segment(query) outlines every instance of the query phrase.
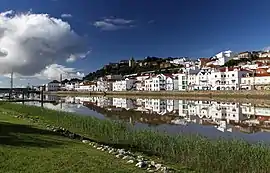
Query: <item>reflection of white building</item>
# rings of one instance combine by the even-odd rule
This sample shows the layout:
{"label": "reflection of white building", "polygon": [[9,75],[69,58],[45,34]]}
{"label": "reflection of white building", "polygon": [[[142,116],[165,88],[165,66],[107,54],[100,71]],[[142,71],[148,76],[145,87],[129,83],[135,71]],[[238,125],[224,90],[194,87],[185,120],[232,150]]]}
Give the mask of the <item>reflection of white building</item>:
{"label": "reflection of white building", "polygon": [[184,117],[190,123],[193,119],[197,124],[199,121],[193,118],[196,117],[209,121],[211,123],[216,124],[217,129],[221,131],[233,131],[232,125],[230,125],[231,122],[238,123],[240,123],[248,119],[249,117],[244,114],[244,111],[242,114],[242,108],[239,103],[216,102],[212,101],[187,101],[179,100],[179,116],[180,116]]}
{"label": "reflection of white building", "polygon": [[112,101],[113,106],[117,107],[118,108],[123,108],[128,110],[129,109],[133,109],[134,107],[134,105],[131,99],[121,98],[113,98],[113,103]]}
{"label": "reflection of white building", "polygon": [[164,115],[165,113],[166,115],[167,110],[167,106],[166,102],[167,104],[166,100],[156,99],[145,99],[145,108],[149,110],[158,114]]}

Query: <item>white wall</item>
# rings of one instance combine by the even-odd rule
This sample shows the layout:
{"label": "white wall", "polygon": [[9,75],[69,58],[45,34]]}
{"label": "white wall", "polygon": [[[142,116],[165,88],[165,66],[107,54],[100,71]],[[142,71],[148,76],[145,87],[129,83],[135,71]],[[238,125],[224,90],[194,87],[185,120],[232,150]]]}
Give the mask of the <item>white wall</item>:
{"label": "white wall", "polygon": [[56,91],[60,90],[61,84],[59,83],[49,83],[45,85],[45,90],[48,91]]}

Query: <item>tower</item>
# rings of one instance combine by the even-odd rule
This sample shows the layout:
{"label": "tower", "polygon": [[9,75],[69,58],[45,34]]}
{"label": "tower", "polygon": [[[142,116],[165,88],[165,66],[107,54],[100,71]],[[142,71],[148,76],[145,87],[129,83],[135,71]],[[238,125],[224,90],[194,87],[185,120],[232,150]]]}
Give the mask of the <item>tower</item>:
{"label": "tower", "polygon": [[135,61],[133,57],[129,60],[129,67],[133,67],[135,63]]}

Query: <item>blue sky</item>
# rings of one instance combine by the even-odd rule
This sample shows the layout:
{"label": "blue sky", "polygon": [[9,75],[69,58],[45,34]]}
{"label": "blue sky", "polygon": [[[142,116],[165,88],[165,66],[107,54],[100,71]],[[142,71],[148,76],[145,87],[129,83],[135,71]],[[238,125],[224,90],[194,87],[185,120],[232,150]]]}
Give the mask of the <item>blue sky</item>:
{"label": "blue sky", "polygon": [[[209,57],[220,51],[229,49],[233,51],[257,50],[269,46],[270,35],[269,32],[269,20],[270,15],[269,11],[270,1],[264,0],[259,1],[247,0],[235,0],[221,1],[211,0],[199,1],[191,0],[187,1],[177,0],[138,0],[134,1],[128,0],[22,0],[1,0],[0,11],[13,10],[25,12],[31,9],[33,13],[47,13],[60,19],[62,14],[69,14],[73,17],[63,17],[62,19],[68,22],[77,34],[87,37],[88,43],[91,48],[91,52],[86,59],[77,61],[72,64],[68,64],[64,62],[58,62],[64,65],[81,69],[86,73],[96,70],[107,63],[129,58],[132,56],[138,59],[148,56],[172,57],[179,56],[187,56],[196,58],[203,57]],[[113,20],[111,19],[118,19],[118,21]]]}

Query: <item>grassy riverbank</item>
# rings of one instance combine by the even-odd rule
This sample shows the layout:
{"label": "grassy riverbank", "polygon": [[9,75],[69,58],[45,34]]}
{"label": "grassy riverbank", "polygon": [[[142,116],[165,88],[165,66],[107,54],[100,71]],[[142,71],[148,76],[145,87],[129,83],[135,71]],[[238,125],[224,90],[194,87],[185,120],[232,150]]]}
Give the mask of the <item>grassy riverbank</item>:
{"label": "grassy riverbank", "polygon": [[86,136],[94,140],[118,147],[131,149],[148,154],[152,156],[157,156],[171,163],[188,167],[193,169],[197,172],[244,172],[256,172],[261,173],[266,172],[270,172],[270,148],[262,145],[252,145],[242,141],[211,140],[198,136],[188,136],[186,135],[172,136],[165,134],[147,131],[135,131],[128,128],[123,124],[89,117],[84,117],[68,113],[61,112],[30,106],[26,106],[9,103],[1,103],[0,108],[2,110],[18,113],[36,118],[45,123],[63,127]]}
{"label": "grassy riverbank", "polygon": [[139,173],[143,171],[125,163],[125,161],[117,160],[112,156],[76,141],[65,138],[43,128],[32,124],[24,120],[15,118],[9,115],[3,113],[3,110],[0,110],[0,172],[7,173],[15,173],[20,172],[29,173],[33,172],[44,173],[51,172],[49,173],[72,172],[87,173],[92,172],[103,173],[120,172],[124,173],[129,172],[134,172]]}
{"label": "grassy riverbank", "polygon": [[[178,91],[156,91],[158,92],[153,91],[147,92],[149,91],[136,91],[116,92],[107,92],[106,91],[106,95],[111,96],[135,96],[146,97],[144,96],[153,97],[179,97],[200,98],[232,98],[253,99],[270,99],[270,91],[265,90],[261,91],[257,90],[252,90],[254,91],[188,91],[184,92]],[[86,92],[66,91],[59,91],[57,92],[46,92],[47,94],[68,95],[104,95],[105,93],[103,92]]]}

